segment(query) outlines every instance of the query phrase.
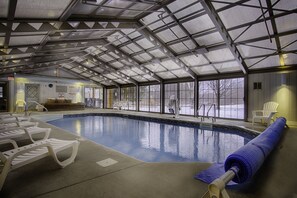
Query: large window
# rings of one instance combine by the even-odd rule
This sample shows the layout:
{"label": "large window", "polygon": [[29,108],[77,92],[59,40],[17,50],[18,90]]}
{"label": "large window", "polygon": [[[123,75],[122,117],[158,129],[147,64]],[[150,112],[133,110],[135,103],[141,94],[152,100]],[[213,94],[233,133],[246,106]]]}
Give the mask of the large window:
{"label": "large window", "polygon": [[103,108],[103,88],[96,87],[96,88],[89,87],[85,87],[85,103],[86,107],[99,108]]}
{"label": "large window", "polygon": [[220,80],[220,105],[219,107],[220,117],[228,118],[243,119],[244,119],[244,79],[242,78],[236,78],[234,79],[226,79]]}
{"label": "large window", "polygon": [[152,85],[148,86],[140,86],[139,93],[139,107],[140,111],[161,112],[160,111],[160,85]]}
{"label": "large window", "polygon": [[178,95],[178,93],[177,89],[178,85],[177,83],[172,83],[174,84],[165,84],[165,105],[164,103],[165,107],[165,113],[170,113],[168,107],[170,97],[177,99],[178,97],[177,93]]}
{"label": "large window", "polygon": [[180,87],[179,92],[180,93],[179,95],[180,113],[180,114],[193,115],[194,115],[194,82],[187,82],[183,83],[180,83],[179,86]]}
{"label": "large window", "polygon": [[119,97],[120,93],[119,95],[119,90],[118,88],[114,88],[112,89],[107,89],[107,95],[106,99],[107,97],[106,105],[107,103],[107,108],[113,108],[114,105],[117,101],[118,103],[120,98]]}
{"label": "large window", "polygon": [[206,108],[205,109],[205,115],[214,116],[214,104],[215,108],[216,117],[227,118],[244,119],[244,78],[234,78],[232,79],[226,79],[209,81],[205,81],[199,82],[199,103],[198,107],[201,107],[199,110],[199,115],[203,115],[203,109],[201,106],[204,104]]}
{"label": "large window", "polygon": [[[215,112],[216,113],[216,117],[218,116],[217,108],[218,102],[217,90],[218,88],[218,81],[216,80],[212,80],[214,81],[203,81],[199,82],[199,92],[198,115],[203,116],[203,113],[205,117],[207,115],[207,111],[210,110],[208,115],[210,116],[214,116]],[[215,107],[216,112],[215,111],[214,113],[214,107],[213,105],[215,105],[216,109]],[[212,109],[210,109],[211,107],[212,106]],[[205,106],[205,110],[204,108]]]}
{"label": "large window", "polygon": [[128,87],[124,88],[121,88],[121,101],[124,101],[126,105],[124,107],[125,109],[130,110],[136,110],[136,87]]}
{"label": "large window", "polygon": [[150,111],[153,112],[160,112],[160,85],[152,85],[148,86],[150,87]]}

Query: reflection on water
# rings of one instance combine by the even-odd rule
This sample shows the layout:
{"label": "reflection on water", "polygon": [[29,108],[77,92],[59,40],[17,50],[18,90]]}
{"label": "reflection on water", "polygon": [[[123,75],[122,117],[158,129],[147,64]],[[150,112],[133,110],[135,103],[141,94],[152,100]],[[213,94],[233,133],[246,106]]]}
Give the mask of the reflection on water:
{"label": "reflection on water", "polygon": [[236,134],[228,132],[224,132],[203,130],[197,128],[173,125],[132,119],[119,117],[103,116],[89,116],[85,117],[81,117],[65,118],[48,122],[54,125],[69,131],[73,133],[84,137],[128,155],[147,162],[162,162],[185,161],[218,162],[223,162],[228,155],[248,142],[253,137],[248,137],[241,134]]}

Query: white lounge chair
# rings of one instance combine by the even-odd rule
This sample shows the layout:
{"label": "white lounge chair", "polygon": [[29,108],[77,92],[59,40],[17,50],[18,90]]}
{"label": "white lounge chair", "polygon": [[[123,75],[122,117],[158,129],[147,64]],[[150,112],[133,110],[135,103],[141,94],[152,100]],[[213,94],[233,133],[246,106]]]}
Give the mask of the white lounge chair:
{"label": "white lounge chair", "polygon": [[38,126],[39,123],[38,122],[22,121],[23,122],[18,122],[4,123],[0,124],[0,132],[4,130],[5,130],[21,127],[25,127]]}
{"label": "white lounge chair", "polygon": [[29,128],[22,127],[11,129],[0,131],[0,140],[11,139],[17,140],[22,139],[28,138],[33,142],[38,141],[33,139],[33,135],[40,134],[44,134],[43,138],[38,140],[39,141],[48,139],[48,138],[50,134],[51,128],[42,128],[35,126],[31,127],[27,127]]}
{"label": "white lounge chair", "polygon": [[3,123],[19,122],[24,121],[30,121],[31,119],[30,117],[18,116],[12,116],[8,117],[0,118],[0,124]]}
{"label": "white lounge chair", "polygon": [[274,102],[268,102],[263,104],[263,110],[254,110],[252,113],[253,117],[252,118],[252,122],[253,126],[256,119],[260,119],[262,123],[263,122],[267,124],[267,126],[269,126],[273,117],[277,112],[277,108],[279,105],[278,103]]}
{"label": "white lounge chair", "polygon": [[[0,175],[0,190],[2,189],[3,185],[8,174],[11,171],[26,165],[41,159],[50,155],[58,165],[63,168],[73,162],[77,154],[78,150],[79,142],[75,140],[73,141],[60,140],[51,138],[43,141],[36,142],[32,144],[21,147],[18,147],[15,141],[7,139],[7,140],[0,141],[0,144],[6,144],[11,143],[14,147],[14,149],[3,152],[0,152],[0,162],[3,166],[2,171]],[[61,151],[68,149],[68,148],[72,148],[72,153],[70,157],[64,161],[60,161],[56,155]]]}

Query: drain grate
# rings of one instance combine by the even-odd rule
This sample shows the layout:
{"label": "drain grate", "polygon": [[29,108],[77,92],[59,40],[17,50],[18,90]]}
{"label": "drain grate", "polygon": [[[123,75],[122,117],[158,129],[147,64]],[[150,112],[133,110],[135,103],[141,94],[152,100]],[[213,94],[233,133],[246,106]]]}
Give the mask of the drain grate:
{"label": "drain grate", "polygon": [[115,164],[119,162],[115,160],[110,158],[107,158],[107,159],[96,162],[97,164],[103,167],[107,167]]}

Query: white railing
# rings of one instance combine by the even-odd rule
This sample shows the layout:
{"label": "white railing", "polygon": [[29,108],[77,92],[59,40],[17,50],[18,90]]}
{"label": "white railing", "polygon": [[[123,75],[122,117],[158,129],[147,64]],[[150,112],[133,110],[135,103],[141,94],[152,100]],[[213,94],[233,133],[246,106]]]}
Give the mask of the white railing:
{"label": "white railing", "polygon": [[197,115],[198,119],[200,117],[199,112],[202,107],[202,112],[203,112],[201,117],[201,121],[204,121],[205,115],[205,104],[201,104],[199,108],[198,107]]}
{"label": "white railing", "polygon": [[[29,101],[26,103],[34,103],[38,106],[42,107],[44,109],[48,112],[48,109],[44,106],[36,101]],[[37,108],[36,107],[36,109],[37,109]]]}
{"label": "white railing", "polygon": [[213,108],[213,117],[211,117],[213,122],[216,121],[216,104],[212,104],[209,108],[207,112],[207,113],[206,117],[209,118],[210,118],[209,114],[211,109]]}

